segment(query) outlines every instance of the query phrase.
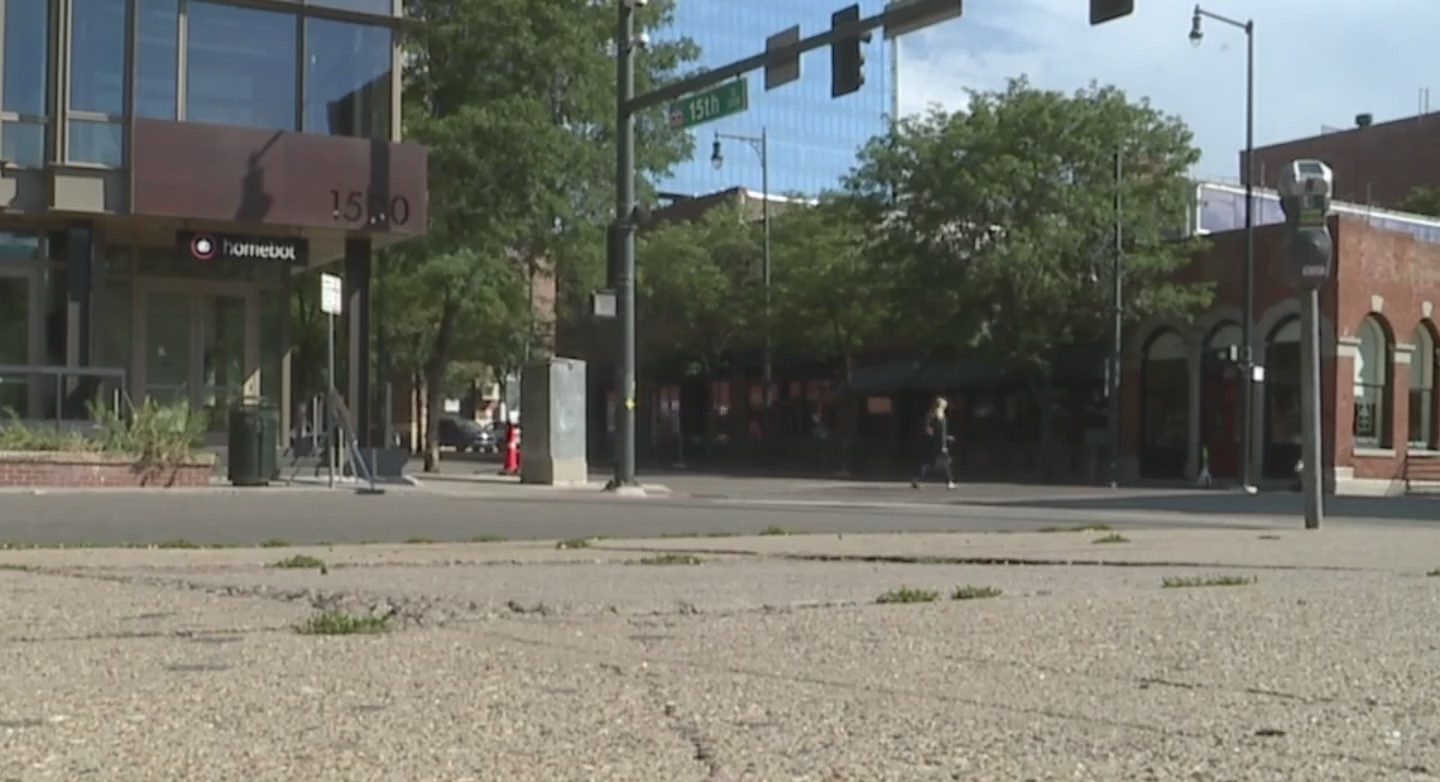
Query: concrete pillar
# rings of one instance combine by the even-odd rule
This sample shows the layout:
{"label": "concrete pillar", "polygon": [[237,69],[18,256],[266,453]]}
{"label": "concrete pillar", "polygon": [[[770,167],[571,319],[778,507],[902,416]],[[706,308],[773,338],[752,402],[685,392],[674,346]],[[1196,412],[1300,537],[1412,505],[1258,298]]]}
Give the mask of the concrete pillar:
{"label": "concrete pillar", "polygon": [[345,311],[349,329],[348,382],[347,402],[350,408],[359,448],[372,447],[370,389],[370,321],[372,256],[371,241],[367,238],[348,238],[345,243]]}

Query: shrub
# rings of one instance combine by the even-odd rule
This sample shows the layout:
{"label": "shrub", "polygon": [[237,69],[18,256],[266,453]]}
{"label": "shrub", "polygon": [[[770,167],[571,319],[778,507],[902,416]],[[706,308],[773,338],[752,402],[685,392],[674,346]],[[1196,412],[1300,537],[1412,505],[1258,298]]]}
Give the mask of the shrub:
{"label": "shrub", "polygon": [[117,412],[93,401],[87,405],[95,428],[88,433],[45,426],[31,427],[22,422],[13,410],[7,408],[0,429],[0,450],[64,452],[101,452],[128,455],[145,464],[168,466],[183,462],[193,457],[200,445],[206,429],[204,416],[192,412],[187,404],[164,405],[148,399],[144,404],[134,408],[128,421]]}

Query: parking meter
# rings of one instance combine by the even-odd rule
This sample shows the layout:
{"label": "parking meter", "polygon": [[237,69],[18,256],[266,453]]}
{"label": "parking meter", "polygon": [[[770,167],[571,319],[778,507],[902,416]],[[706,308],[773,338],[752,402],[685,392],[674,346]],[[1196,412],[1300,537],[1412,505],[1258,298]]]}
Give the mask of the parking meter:
{"label": "parking meter", "polygon": [[1286,245],[1291,280],[1300,291],[1301,327],[1302,486],[1306,529],[1319,529],[1323,515],[1321,394],[1319,325],[1320,313],[1318,289],[1332,276],[1333,242],[1327,223],[1333,189],[1333,172],[1321,160],[1294,160],[1282,170],[1279,189],[1289,228]]}
{"label": "parking meter", "polygon": [[1332,275],[1333,243],[1327,224],[1333,189],[1333,172],[1324,162],[1304,159],[1292,161],[1281,172],[1279,191],[1290,229],[1286,243],[1290,279],[1300,289],[1311,290],[1320,288]]}

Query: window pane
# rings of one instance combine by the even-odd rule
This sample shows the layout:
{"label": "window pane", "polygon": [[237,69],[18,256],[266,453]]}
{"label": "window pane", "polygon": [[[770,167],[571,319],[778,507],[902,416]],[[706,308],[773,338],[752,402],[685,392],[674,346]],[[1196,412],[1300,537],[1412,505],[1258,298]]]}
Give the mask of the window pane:
{"label": "window pane", "polygon": [[8,111],[39,116],[47,116],[46,88],[48,68],[39,65],[48,62],[48,0],[7,0],[4,4],[3,79],[3,108]]}
{"label": "window pane", "polygon": [[45,124],[36,122],[8,122],[0,123],[0,157],[20,166],[39,166],[44,164],[46,147]]}
{"label": "window pane", "polygon": [[70,104],[73,109],[118,116],[124,114],[126,0],[74,0],[71,22],[72,27]]}
{"label": "window pane", "polygon": [[305,132],[383,139],[389,139],[392,38],[388,28],[322,19],[308,19],[307,24],[307,48]]}
{"label": "window pane", "polygon": [[188,3],[186,120],[256,128],[296,130],[297,17],[292,14],[195,1]]}
{"label": "window pane", "polygon": [[69,158],[70,162],[91,163],[113,167],[123,166],[123,126],[118,123],[96,122],[75,120],[70,123],[70,153]]}
{"label": "window pane", "polygon": [[393,12],[392,0],[309,0],[309,5],[327,7],[387,16],[391,16]]}
{"label": "window pane", "polygon": [[159,119],[175,119],[177,115],[178,71],[178,0],[138,0],[137,91],[135,110],[138,116]]}
{"label": "window pane", "polygon": [[40,256],[40,244],[38,235],[26,233],[19,233],[8,231],[0,231],[0,262],[13,261],[25,261],[38,260]]}

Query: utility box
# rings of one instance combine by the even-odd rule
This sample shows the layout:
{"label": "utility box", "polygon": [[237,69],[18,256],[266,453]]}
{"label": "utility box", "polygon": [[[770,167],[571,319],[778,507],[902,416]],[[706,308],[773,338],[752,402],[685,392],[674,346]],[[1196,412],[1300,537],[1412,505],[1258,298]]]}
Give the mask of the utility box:
{"label": "utility box", "polygon": [[524,367],[521,379],[521,426],[524,436],[521,454],[521,482],[525,483],[564,486],[582,486],[588,483],[588,465],[586,453],[586,364],[583,360],[556,357],[530,363]]}

